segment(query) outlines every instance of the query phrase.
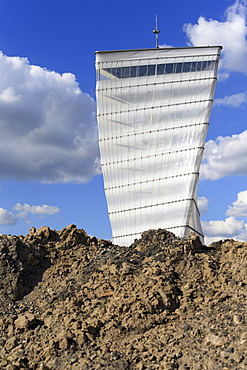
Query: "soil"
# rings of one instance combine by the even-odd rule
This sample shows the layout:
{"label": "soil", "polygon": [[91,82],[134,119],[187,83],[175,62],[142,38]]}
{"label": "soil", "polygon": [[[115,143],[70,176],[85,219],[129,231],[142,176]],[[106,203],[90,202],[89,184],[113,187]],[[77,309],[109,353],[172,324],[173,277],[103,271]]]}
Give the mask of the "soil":
{"label": "soil", "polygon": [[150,230],[143,233],[141,238],[128,247],[119,247],[108,241],[88,236],[85,231],[72,225],[58,231],[46,227],[36,230],[32,228],[27,236],[0,235],[0,369],[7,370],[29,369],[86,370],[106,369],[113,370],[136,370],[152,369],[171,370],[175,369],[192,370],[238,370],[247,368],[247,243],[231,240],[218,241],[207,247],[202,245],[198,237],[193,234],[187,239],[181,239],[166,230]]}

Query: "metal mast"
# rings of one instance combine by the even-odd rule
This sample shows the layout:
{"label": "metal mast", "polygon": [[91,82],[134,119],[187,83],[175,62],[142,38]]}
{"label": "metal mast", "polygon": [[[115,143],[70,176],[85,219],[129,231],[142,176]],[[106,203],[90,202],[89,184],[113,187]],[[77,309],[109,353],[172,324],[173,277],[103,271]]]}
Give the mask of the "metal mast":
{"label": "metal mast", "polygon": [[160,30],[158,30],[158,17],[156,14],[156,25],[153,31],[151,31],[155,34],[156,38],[156,48],[159,48],[158,35],[159,37]]}

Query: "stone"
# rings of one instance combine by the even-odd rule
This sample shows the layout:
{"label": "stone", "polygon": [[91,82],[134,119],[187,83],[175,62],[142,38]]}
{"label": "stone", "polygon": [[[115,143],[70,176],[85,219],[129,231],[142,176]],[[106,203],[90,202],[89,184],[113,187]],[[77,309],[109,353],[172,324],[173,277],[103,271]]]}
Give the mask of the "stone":
{"label": "stone", "polygon": [[205,345],[207,345],[222,346],[223,344],[223,340],[220,336],[212,334],[208,334],[205,339]]}
{"label": "stone", "polygon": [[69,341],[67,337],[62,338],[59,342],[59,348],[64,350],[69,348]]}
{"label": "stone", "polygon": [[22,315],[19,315],[18,317],[14,323],[16,329],[25,329],[23,330],[30,329],[34,329],[39,325],[43,325],[43,321],[37,319],[34,314],[30,313],[26,313]]}
{"label": "stone", "polygon": [[9,339],[8,340],[5,344],[5,349],[9,351],[10,350],[16,347],[18,343],[18,341],[16,337],[14,336]]}
{"label": "stone", "polygon": [[237,315],[234,315],[233,318],[233,322],[237,325],[241,324],[242,320],[241,316]]}
{"label": "stone", "polygon": [[242,341],[241,339],[240,345],[241,347],[247,349],[247,339],[243,339]]}

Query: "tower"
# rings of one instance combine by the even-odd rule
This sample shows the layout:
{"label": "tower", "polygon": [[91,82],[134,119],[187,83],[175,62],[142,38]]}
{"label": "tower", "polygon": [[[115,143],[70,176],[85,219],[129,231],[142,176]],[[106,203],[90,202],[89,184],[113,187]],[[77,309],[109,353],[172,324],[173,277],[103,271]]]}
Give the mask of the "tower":
{"label": "tower", "polygon": [[197,204],[196,193],[200,167],[217,77],[217,70],[221,46],[210,47],[165,48],[96,52],[97,88],[97,114],[99,129],[99,141],[106,196],[114,243],[121,245],[128,245],[144,231],[149,229],[166,228],[181,237],[188,237],[192,231],[196,232],[203,242],[203,236]]}

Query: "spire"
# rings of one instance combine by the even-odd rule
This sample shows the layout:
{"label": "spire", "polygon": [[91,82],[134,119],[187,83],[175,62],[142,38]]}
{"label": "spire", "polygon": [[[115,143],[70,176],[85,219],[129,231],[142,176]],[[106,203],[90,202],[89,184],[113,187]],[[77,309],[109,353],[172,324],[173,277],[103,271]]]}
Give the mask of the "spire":
{"label": "spire", "polygon": [[155,33],[156,37],[156,48],[159,48],[158,38],[160,31],[158,29],[158,17],[156,14],[156,25],[152,32]]}

